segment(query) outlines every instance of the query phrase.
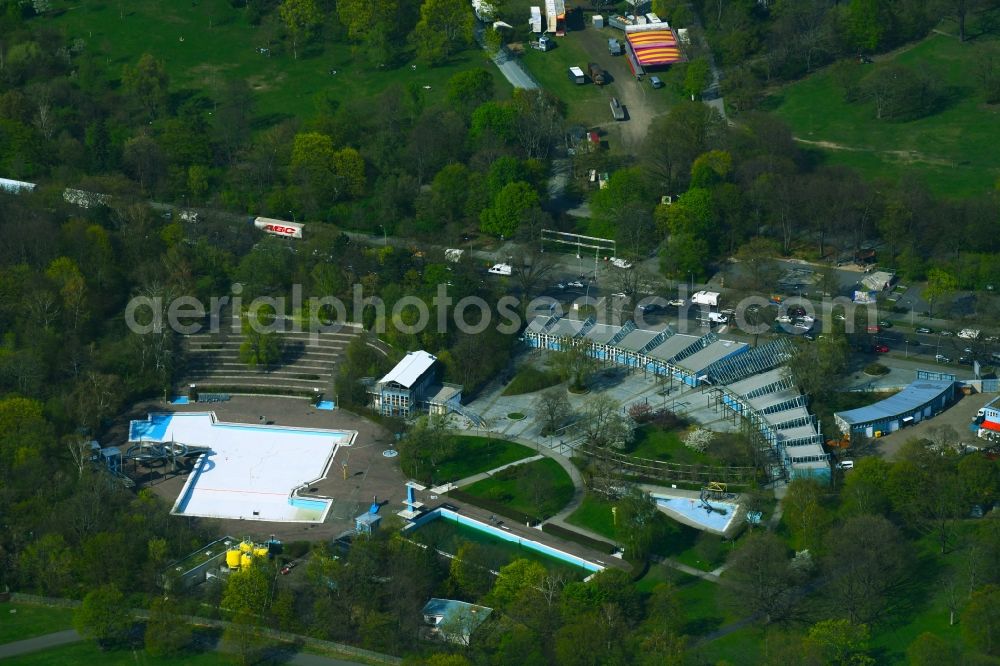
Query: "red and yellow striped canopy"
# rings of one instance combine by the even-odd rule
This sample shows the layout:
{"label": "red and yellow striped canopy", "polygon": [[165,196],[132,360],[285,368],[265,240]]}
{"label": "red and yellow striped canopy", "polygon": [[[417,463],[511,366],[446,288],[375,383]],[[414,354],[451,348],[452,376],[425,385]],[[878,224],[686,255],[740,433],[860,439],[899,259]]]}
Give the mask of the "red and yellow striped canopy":
{"label": "red and yellow striped canopy", "polygon": [[644,66],[672,64],[683,60],[683,56],[678,46],[678,40],[672,29],[668,29],[632,32],[625,34],[638,60],[640,65]]}

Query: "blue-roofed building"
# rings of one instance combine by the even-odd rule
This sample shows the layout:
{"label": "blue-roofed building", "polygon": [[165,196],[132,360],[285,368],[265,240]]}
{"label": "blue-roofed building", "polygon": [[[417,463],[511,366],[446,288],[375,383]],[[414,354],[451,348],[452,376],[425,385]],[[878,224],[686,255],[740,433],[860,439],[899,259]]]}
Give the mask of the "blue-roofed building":
{"label": "blue-roofed building", "polygon": [[914,382],[898,393],[871,405],[855,409],[835,413],[836,424],[846,436],[855,433],[870,437],[877,437],[894,432],[905,426],[914,424],[931,417],[948,407],[955,397],[955,382],[950,380],[926,380],[922,379]]}
{"label": "blue-roofed building", "polygon": [[474,632],[489,616],[492,612],[491,608],[456,600],[435,598],[431,598],[425,605],[422,610],[424,622],[427,627],[424,637],[433,640],[440,640],[466,646],[470,644],[471,637]]}

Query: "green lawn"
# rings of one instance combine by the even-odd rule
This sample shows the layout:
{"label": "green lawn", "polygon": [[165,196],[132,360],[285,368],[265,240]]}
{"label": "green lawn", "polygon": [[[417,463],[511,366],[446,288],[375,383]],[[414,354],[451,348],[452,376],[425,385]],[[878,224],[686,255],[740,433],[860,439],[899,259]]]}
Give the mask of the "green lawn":
{"label": "green lawn", "polygon": [[961,44],[953,37],[933,34],[915,46],[894,56],[896,62],[924,71],[946,87],[947,101],[939,112],[923,118],[902,122],[875,120],[870,102],[846,103],[828,68],[783,88],[767,100],[767,105],[790,124],[796,136],[804,140],[839,144],[840,150],[804,144],[805,148],[819,152],[826,162],[853,166],[868,176],[896,178],[908,173],[921,178],[939,195],[964,196],[988,192],[1000,175],[1000,153],[994,149],[1000,140],[1000,108],[987,107],[975,81],[976,61],[972,43]]}
{"label": "green lawn", "polygon": [[[440,483],[454,481],[483,472],[535,455],[532,449],[516,443],[500,439],[462,435],[453,437],[455,445],[453,454],[438,464],[433,476],[433,482]],[[421,470],[415,470],[413,476],[425,481],[430,481],[429,475]]]}
{"label": "green lawn", "polygon": [[[227,0],[202,0],[193,3],[132,0],[125,3],[53,1],[55,17],[36,19],[52,24],[70,39],[81,38],[86,44],[83,57],[91,57],[99,67],[117,79],[124,64],[134,64],[146,51],[165,62],[173,89],[216,89],[225,78],[245,78],[257,93],[257,115],[273,118],[314,115],[320,94],[342,102],[352,98],[370,96],[394,84],[419,86],[430,104],[443,100],[447,80],[456,72],[474,67],[484,67],[494,75],[498,94],[508,96],[512,88],[480,49],[472,48],[456,56],[448,65],[432,68],[412,60],[394,69],[379,68],[377,63],[368,63],[350,44],[315,41],[293,59],[290,41],[285,48],[280,41],[281,31],[248,24],[245,11],[233,8]],[[271,47],[270,58],[256,53],[257,47]],[[119,4],[125,7],[125,19],[119,17]]]}
{"label": "green lawn", "polygon": [[142,650],[118,650],[102,651],[92,642],[88,641],[28,654],[4,662],[21,666],[56,666],[101,664],[101,666],[133,666],[137,665],[164,666],[214,666],[221,663],[228,663],[232,660],[215,652],[189,653],[173,657],[156,658],[148,655]]}
{"label": "green lawn", "polygon": [[573,497],[574,487],[572,480],[559,463],[550,458],[540,460],[509,468],[489,478],[477,482],[463,489],[468,494],[502,503],[519,512],[542,518],[546,518],[556,513],[566,505]]}
{"label": "green lawn", "polygon": [[647,425],[637,430],[635,440],[629,455],[636,457],[683,464],[698,464],[715,465],[722,464],[719,460],[708,454],[699,452],[684,445],[678,432]]}
{"label": "green lawn", "polygon": [[615,539],[614,519],[611,511],[613,504],[607,500],[588,493],[584,498],[582,504],[571,514],[566,519],[568,523],[582,527],[613,540]]}
{"label": "green lawn", "polygon": [[510,396],[540,391],[555,385],[563,381],[557,372],[550,370],[537,368],[532,365],[524,365],[515,375],[501,395]]}
{"label": "green lawn", "polygon": [[591,83],[577,84],[569,80],[568,69],[572,66],[578,66],[586,72],[590,58],[571,32],[565,38],[556,38],[556,48],[547,52],[527,48],[522,58],[524,65],[543,88],[552,93],[568,105],[568,121],[588,126],[611,121],[611,114],[608,104],[612,95],[600,86]]}
{"label": "green lawn", "polygon": [[0,603],[0,644],[64,630],[72,627],[72,610],[68,609],[9,603]]}

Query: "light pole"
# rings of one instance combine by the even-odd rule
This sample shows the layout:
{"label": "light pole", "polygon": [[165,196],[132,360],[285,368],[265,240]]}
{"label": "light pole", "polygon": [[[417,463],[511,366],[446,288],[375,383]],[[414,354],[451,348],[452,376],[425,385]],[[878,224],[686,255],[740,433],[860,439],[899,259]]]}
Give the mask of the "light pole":
{"label": "light pole", "polygon": [[295,215],[293,209],[288,211],[292,217],[293,224],[294,223],[296,222]]}
{"label": "light pole", "polygon": [[384,224],[380,224],[379,226],[383,232],[384,246],[387,246],[387,233]]}

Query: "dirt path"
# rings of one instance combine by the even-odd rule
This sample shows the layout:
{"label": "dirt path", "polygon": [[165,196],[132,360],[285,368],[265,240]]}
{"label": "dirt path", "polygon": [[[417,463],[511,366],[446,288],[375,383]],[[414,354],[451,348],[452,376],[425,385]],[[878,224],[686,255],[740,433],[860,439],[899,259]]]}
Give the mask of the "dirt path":
{"label": "dirt path", "polygon": [[956,166],[955,161],[928,156],[913,150],[875,150],[867,148],[851,146],[831,141],[806,139],[799,137],[792,137],[795,142],[810,145],[829,150],[856,152],[866,152],[889,157],[897,161],[909,164],[920,163],[938,166]]}
{"label": "dirt path", "polygon": [[612,97],[617,97],[626,110],[627,120],[620,122],[612,122],[610,108],[608,108],[608,122],[594,125],[605,130],[612,141],[617,140],[625,152],[636,153],[645,138],[653,119],[667,111],[665,104],[657,105],[651,97],[660,92],[652,89],[647,81],[637,82],[631,72],[625,56],[611,56],[608,51],[608,39],[615,38],[624,41],[624,33],[614,28],[596,29],[588,25],[585,30],[572,32],[567,38],[575,39],[587,53],[590,61],[597,63],[611,75],[612,81],[602,88],[609,102]]}

